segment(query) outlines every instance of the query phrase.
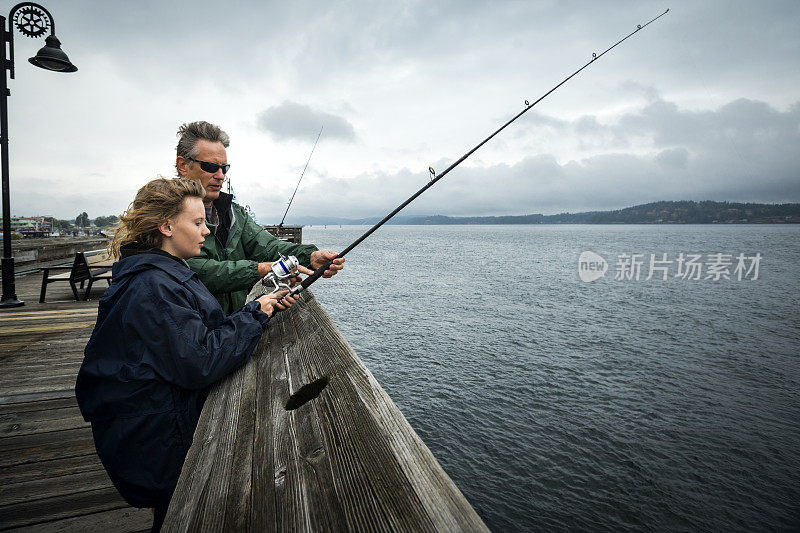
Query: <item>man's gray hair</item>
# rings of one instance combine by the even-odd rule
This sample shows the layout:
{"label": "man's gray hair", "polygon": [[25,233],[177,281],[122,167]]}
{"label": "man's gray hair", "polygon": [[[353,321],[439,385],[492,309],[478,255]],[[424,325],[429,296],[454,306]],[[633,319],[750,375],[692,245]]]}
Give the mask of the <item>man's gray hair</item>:
{"label": "man's gray hair", "polygon": [[[196,158],[198,152],[197,141],[201,139],[213,142],[221,142],[225,148],[229,148],[230,140],[228,134],[218,126],[205,121],[195,121],[197,122],[185,123],[180,126],[177,132],[179,139],[176,149],[176,156],[186,158]],[[192,161],[188,161],[190,166]]]}

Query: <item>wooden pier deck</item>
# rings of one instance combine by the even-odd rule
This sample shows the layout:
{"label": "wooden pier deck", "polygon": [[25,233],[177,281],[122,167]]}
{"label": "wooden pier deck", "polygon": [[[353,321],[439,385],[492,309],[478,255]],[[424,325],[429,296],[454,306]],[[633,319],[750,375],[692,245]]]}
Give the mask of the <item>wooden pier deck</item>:
{"label": "wooden pier deck", "polygon": [[48,288],[47,303],[38,304],[41,275],[31,274],[16,279],[17,297],[26,302],[22,308],[0,309],[0,530],[53,531],[111,531],[122,532],[149,531],[152,520],[151,510],[132,508],[120,497],[110,481],[96,455],[89,424],[82,420],[74,395],[74,383],[97,312],[97,300],[107,285],[103,282],[93,289],[91,301],[75,302],[68,284],[53,284]]}

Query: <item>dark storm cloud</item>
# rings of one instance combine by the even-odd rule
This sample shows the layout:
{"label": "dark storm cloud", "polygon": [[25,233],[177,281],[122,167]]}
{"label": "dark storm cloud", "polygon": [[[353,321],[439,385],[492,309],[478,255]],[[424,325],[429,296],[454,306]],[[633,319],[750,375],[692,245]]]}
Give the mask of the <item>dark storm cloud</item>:
{"label": "dark storm cloud", "polygon": [[794,104],[785,111],[778,110],[766,103],[747,99],[738,99],[713,110],[698,111],[682,109],[675,103],[658,98],[635,111],[622,114],[605,123],[592,116],[584,116],[572,121],[561,120],[544,116],[536,116],[527,132],[545,127],[564,136],[574,138],[583,148],[596,145],[621,149],[643,144],[657,150],[656,162],[665,168],[678,169],[703,167],[708,174],[704,179],[710,179],[710,175],[748,176],[753,179],[772,179],[777,176],[784,180],[800,178],[800,152],[796,149],[800,144],[800,102]]}
{"label": "dark storm cloud", "polygon": [[259,130],[269,133],[277,140],[299,140],[312,142],[320,128],[324,127],[325,137],[351,142],[355,140],[355,132],[353,126],[345,119],[339,116],[313,109],[309,106],[285,100],[282,104],[269,108],[258,115],[257,120],[257,126]]}
{"label": "dark storm cloud", "polygon": [[[783,112],[761,102],[736,100],[714,111],[690,111],[659,99],[606,125],[590,116],[567,122],[540,116],[542,122],[573,136],[615,138],[633,143],[649,140],[652,149],[636,152],[607,153],[561,163],[552,155],[529,156],[513,165],[461,166],[409,207],[408,214],[481,215],[546,213],[617,208],[659,200],[722,200],[778,203],[800,201],[800,109],[800,102]],[[425,184],[427,171],[405,169],[394,174],[370,173],[347,179],[329,178],[317,181],[303,192],[304,208],[298,208],[297,215],[327,213],[333,216],[353,218],[382,215]],[[452,161],[440,161],[433,166],[445,167]]]}
{"label": "dark storm cloud", "polygon": [[[94,57],[108,58],[102,66],[151,89],[172,81],[196,87],[203,82],[235,90],[244,85],[259,86],[276,78],[325,87],[333,78],[358,76],[379,66],[412,62],[420,74],[442,83],[452,74],[462,78],[477,69],[485,78],[495,73],[508,77],[518,69],[521,53],[538,69],[558,65],[552,73],[564,71],[563,59],[583,57],[624,30],[657,14],[661,6],[640,2],[624,2],[613,7],[587,1],[565,3],[515,2],[492,4],[459,1],[322,3],[305,0],[290,3],[243,1],[224,6],[222,19],[219,4],[211,2],[99,2],[88,0],[64,0],[54,7],[67,52],[89,68]],[[667,81],[681,85],[710,81],[741,81],[746,74],[767,78],[780,72],[774,65],[796,61],[798,10],[794,1],[754,4],[750,2],[677,2],[668,16],[622,54],[625,59],[651,80],[650,71],[668,70]],[[760,54],[764,28],[768,28],[769,38],[779,44],[766,62]],[[203,67],[225,75],[203,76]]]}
{"label": "dark storm cloud", "polygon": [[612,128],[618,136],[643,137],[651,140],[654,147],[662,150],[655,159],[667,170],[681,170],[694,176],[693,188],[707,191],[720,199],[725,192],[730,198],[745,199],[748,194],[766,201],[798,201],[800,185],[800,117],[800,103],[795,104],[785,111],[779,111],[765,103],[746,99],[738,99],[712,111],[693,111],[680,109],[673,103],[661,100],[645,106],[640,112],[623,115]]}

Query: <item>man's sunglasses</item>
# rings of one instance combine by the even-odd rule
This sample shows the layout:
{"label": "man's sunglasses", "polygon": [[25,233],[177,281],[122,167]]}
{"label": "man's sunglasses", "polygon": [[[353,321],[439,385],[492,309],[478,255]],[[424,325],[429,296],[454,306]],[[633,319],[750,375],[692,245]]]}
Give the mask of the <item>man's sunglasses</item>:
{"label": "man's sunglasses", "polygon": [[205,172],[212,174],[216,173],[220,169],[222,169],[223,175],[227,174],[231,164],[227,164],[221,165],[216,163],[205,161],[195,159],[191,157],[186,157],[187,160],[193,161],[199,163],[201,169]]}

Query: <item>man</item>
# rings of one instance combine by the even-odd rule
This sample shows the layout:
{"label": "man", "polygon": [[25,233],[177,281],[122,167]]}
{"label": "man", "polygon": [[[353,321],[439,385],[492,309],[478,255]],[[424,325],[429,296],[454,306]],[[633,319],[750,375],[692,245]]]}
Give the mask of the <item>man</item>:
{"label": "man", "polygon": [[331,277],[343,268],[344,258],[334,259],[337,255],[329,250],[319,250],[313,245],[294,244],[279,240],[255,223],[242,207],[232,201],[232,195],[222,192],[221,188],[229,167],[226,150],[230,143],[228,135],[219,127],[204,121],[182,124],[178,131],[179,141],[177,147],[176,169],[179,176],[201,182],[206,192],[204,203],[206,214],[206,224],[212,232],[206,238],[200,255],[186,260],[191,268],[229,314],[243,306],[248,292],[257,281],[269,272],[272,262],[281,256],[295,255],[301,264],[299,271],[308,275],[329,261],[335,261],[322,277]]}

